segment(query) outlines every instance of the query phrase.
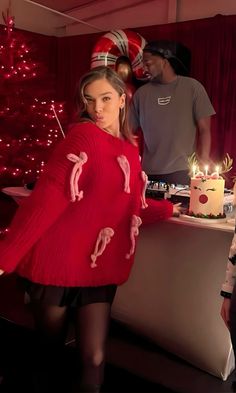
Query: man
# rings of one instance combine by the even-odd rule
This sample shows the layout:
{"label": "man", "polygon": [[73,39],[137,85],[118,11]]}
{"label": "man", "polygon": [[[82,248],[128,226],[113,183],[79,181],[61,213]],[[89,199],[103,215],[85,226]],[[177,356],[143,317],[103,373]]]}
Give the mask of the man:
{"label": "man", "polygon": [[185,76],[188,72],[188,62],[190,58],[185,56],[186,62],[181,60],[179,48],[188,55],[188,50],[180,44],[168,41],[155,41],[147,44],[143,51],[143,59],[144,67],[150,78],[149,82],[138,89],[134,95],[130,110],[130,120],[134,131],[141,127],[144,139],[142,159],[142,165],[150,180],[161,181],[171,184],[189,184],[189,175],[188,158],[196,149],[196,141],[197,129],[199,134],[199,150],[198,159],[205,164],[209,163],[209,158],[211,141],[210,128],[210,118],[215,112],[204,88],[197,80]]}

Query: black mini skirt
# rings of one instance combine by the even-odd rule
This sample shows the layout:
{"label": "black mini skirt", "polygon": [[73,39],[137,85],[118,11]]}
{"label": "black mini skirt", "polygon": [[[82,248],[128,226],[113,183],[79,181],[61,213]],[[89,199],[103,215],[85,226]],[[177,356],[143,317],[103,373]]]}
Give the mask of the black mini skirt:
{"label": "black mini skirt", "polygon": [[34,283],[26,279],[22,279],[25,291],[29,295],[30,301],[44,303],[42,304],[54,305],[62,307],[66,306],[71,307],[79,307],[87,305],[93,303],[107,303],[112,304],[117,290],[117,285],[110,285],[94,287],[61,287],[57,286],[45,285]]}

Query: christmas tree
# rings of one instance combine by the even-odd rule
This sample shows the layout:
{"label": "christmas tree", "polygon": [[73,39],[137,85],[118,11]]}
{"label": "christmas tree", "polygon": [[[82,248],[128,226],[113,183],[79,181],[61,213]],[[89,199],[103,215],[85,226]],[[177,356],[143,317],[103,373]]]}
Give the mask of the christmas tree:
{"label": "christmas tree", "polygon": [[10,16],[9,8],[3,15],[5,25],[0,32],[0,188],[7,186],[19,186],[34,182],[36,181],[43,169],[52,149],[57,141],[63,138],[63,130],[61,125],[65,124],[65,116],[62,103],[58,103],[53,100],[54,92],[54,84],[52,75],[48,75],[46,67],[41,63],[35,61],[36,54],[28,43],[23,32],[14,29],[14,17]]}

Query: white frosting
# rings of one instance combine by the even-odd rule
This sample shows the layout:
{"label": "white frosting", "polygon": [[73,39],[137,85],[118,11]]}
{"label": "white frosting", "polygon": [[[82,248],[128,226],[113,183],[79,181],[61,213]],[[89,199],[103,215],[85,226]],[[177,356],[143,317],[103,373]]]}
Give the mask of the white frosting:
{"label": "white frosting", "polygon": [[209,216],[211,215],[218,216],[223,213],[224,187],[225,183],[224,179],[220,178],[215,179],[211,178],[207,178],[205,176],[197,178],[191,178],[190,190],[190,197],[189,214]]}

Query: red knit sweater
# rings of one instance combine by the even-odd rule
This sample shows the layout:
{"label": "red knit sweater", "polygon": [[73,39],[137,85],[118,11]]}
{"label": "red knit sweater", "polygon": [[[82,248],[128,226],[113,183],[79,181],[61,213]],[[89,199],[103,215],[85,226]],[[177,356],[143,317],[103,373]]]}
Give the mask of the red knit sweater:
{"label": "red knit sweater", "polygon": [[147,200],[148,207],[144,208],[145,200],[141,198],[144,184],[144,175],[141,170],[137,147],[127,141],[116,138],[100,129],[92,123],[80,123],[72,128],[65,139],[59,143],[32,193],[20,206],[12,222],[10,230],[5,240],[0,242],[0,268],[7,272],[16,271],[22,276],[40,284],[63,286],[95,286],[111,284],[121,284],[127,280],[133,263],[135,244],[141,219],[145,224],[172,216],[173,206],[168,201]]}

